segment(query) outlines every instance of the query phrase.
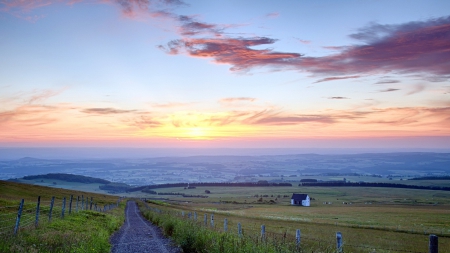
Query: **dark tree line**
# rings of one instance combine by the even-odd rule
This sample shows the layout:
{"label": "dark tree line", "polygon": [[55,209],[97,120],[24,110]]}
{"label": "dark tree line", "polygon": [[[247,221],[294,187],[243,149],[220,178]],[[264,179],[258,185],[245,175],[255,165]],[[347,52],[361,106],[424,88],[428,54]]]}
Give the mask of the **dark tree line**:
{"label": "dark tree line", "polygon": [[450,180],[450,176],[440,176],[442,177],[434,176],[428,176],[426,177],[420,177],[409,179],[410,180]]}
{"label": "dark tree line", "polygon": [[202,195],[195,195],[182,193],[176,192],[159,192],[159,193],[155,191],[146,189],[143,189],[142,192],[149,193],[149,194],[162,195],[179,195],[183,197],[203,198],[208,198],[208,196]]}
{"label": "dark tree line", "polygon": [[102,179],[90,177],[79,175],[60,173],[48,173],[50,174],[39,175],[29,176],[25,176],[22,178],[26,180],[43,179],[52,179],[61,180],[69,182],[91,183],[96,183],[107,184],[111,183],[110,181]]}
{"label": "dark tree line", "polygon": [[353,182],[351,183],[339,181],[328,181],[328,182],[306,183],[302,183],[298,185],[301,186],[310,186],[341,187],[339,186],[346,187],[380,187],[397,188],[412,189],[433,190],[437,190],[450,191],[450,187],[428,186],[409,185],[403,184],[387,183],[365,182]]}
{"label": "dark tree line", "polygon": [[[208,187],[214,186],[223,187],[265,187],[269,187],[292,186],[292,184],[290,183],[270,183],[266,181],[267,182],[260,182],[256,183],[252,182],[232,183],[189,183],[190,188],[191,187],[203,187],[201,186]],[[185,183],[171,183],[167,184],[163,184],[153,185],[143,186],[131,188],[128,190],[129,192],[146,190],[151,189],[165,188],[180,187],[185,187],[188,185]]]}
{"label": "dark tree line", "polygon": [[306,182],[304,183],[316,182],[319,180],[315,179],[301,179],[300,181],[301,183]]}
{"label": "dark tree line", "polygon": [[117,192],[123,192],[127,191],[130,187],[128,184],[122,183],[108,183],[110,184],[101,185],[100,184],[99,189],[108,191]]}

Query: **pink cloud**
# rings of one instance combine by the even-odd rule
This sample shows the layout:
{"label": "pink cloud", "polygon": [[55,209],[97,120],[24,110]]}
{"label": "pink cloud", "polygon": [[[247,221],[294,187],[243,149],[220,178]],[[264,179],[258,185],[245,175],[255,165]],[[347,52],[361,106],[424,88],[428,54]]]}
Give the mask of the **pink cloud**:
{"label": "pink cloud", "polygon": [[60,3],[64,0],[36,0],[32,1],[22,0],[9,0],[7,1],[2,1],[0,2],[4,7],[0,9],[3,11],[8,11],[19,10],[24,12],[28,12],[34,9],[40,8],[46,6],[56,3]]}
{"label": "pink cloud", "polygon": [[330,77],[321,79],[313,83],[317,83],[324,82],[337,80],[350,79],[358,78],[361,76],[345,76],[341,77]]}
{"label": "pink cloud", "polygon": [[[263,37],[246,38],[242,37],[234,38],[223,36],[219,38],[186,38],[169,42],[167,46],[159,47],[171,54],[179,54],[183,52],[192,57],[211,58],[217,63],[228,64],[232,65],[231,70],[236,71],[246,70],[257,67],[272,67],[311,72],[320,75],[347,75],[360,76],[366,74],[376,74],[393,72],[398,73],[427,73],[437,76],[450,75],[450,52],[449,48],[450,38],[450,16],[421,22],[414,22],[398,25],[372,25],[360,29],[358,33],[349,35],[365,44],[341,47],[340,53],[322,57],[305,56],[299,53],[279,52],[269,49],[252,49],[251,46],[268,45],[273,44],[276,40],[271,38]],[[213,29],[213,24],[205,27],[201,25],[201,29]]]}
{"label": "pink cloud", "polygon": [[[33,10],[54,4],[64,4],[71,5],[85,2],[101,4],[114,4],[118,5],[121,9],[124,15],[129,17],[133,17],[137,14],[142,12],[150,14],[151,16],[155,15],[160,14],[161,10],[167,7],[174,7],[183,5],[187,5],[183,1],[179,0],[28,0],[7,0],[0,2],[4,7],[0,9],[0,11],[9,12],[15,15],[20,17],[19,13],[27,13]],[[31,16],[25,18],[33,18]]]}
{"label": "pink cloud", "polygon": [[446,17],[422,22],[412,22],[400,25],[385,26],[377,25],[373,25],[360,29],[359,33],[350,36],[363,41],[367,44],[356,46],[352,46],[338,54],[319,58],[308,57],[299,65],[306,67],[309,71],[326,74],[379,73],[391,72],[410,73],[424,72],[439,75],[446,75],[450,74],[450,52],[449,48],[450,36],[450,17]]}
{"label": "pink cloud", "polygon": [[[434,79],[447,80],[450,76],[450,16],[423,21],[392,25],[373,24],[359,29],[357,33],[349,35],[362,44],[337,47],[326,47],[338,51],[337,53],[321,57],[308,56],[295,52],[281,52],[270,48],[254,50],[253,46],[273,45],[277,39],[265,37],[234,37],[227,35],[224,30],[234,25],[223,25],[206,23],[195,20],[193,16],[178,15],[172,12],[168,8],[187,4],[179,0],[92,0],[91,2],[102,4],[115,4],[120,7],[124,15],[131,17],[143,12],[150,17],[169,18],[179,23],[179,32],[181,39],[171,41],[165,46],[157,46],[170,54],[174,55],[183,53],[193,57],[206,58],[212,59],[216,63],[231,65],[231,71],[245,71],[259,67],[267,67],[288,70],[304,71],[324,76],[358,76],[374,74],[391,73],[404,74],[415,73],[428,74],[421,79],[429,78],[430,74]],[[2,0],[1,11],[16,12],[27,12],[53,4],[73,4],[87,2],[87,0],[37,0],[33,1],[17,0]],[[306,40],[298,40],[303,43],[310,43]],[[322,80],[337,80],[331,77]]]}
{"label": "pink cloud", "polygon": [[172,41],[168,43],[167,47],[161,46],[167,52],[173,54],[179,54],[183,49],[189,56],[204,58],[213,58],[216,63],[230,64],[234,66],[230,69],[233,71],[244,70],[255,67],[270,65],[288,66],[290,61],[300,57],[301,55],[297,53],[282,53],[273,51],[269,49],[261,50],[251,49],[250,46],[255,46],[269,44],[273,44],[276,40],[264,37],[248,38],[229,38],[191,39],[184,39]]}
{"label": "pink cloud", "polygon": [[220,36],[224,28],[219,27],[219,25],[213,24],[209,24],[202,22],[197,21],[192,17],[181,15],[177,17],[178,21],[181,23],[180,30],[180,34],[184,36],[192,36],[202,34],[209,34],[215,36]]}

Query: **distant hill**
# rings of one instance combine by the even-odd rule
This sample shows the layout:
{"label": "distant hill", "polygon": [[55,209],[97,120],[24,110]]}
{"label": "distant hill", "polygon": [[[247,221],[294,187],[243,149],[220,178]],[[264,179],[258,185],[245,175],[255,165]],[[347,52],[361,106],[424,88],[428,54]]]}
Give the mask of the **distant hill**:
{"label": "distant hill", "polygon": [[[85,183],[83,184],[100,183],[99,189],[107,191],[110,193],[117,193],[124,192],[131,188],[128,184],[122,183],[118,183],[98,178],[91,177],[79,175],[70,174],[62,173],[49,173],[49,174],[25,176],[21,179],[26,180],[35,180],[44,179],[59,180],[68,182]],[[21,180],[13,179],[9,181],[19,181]]]}

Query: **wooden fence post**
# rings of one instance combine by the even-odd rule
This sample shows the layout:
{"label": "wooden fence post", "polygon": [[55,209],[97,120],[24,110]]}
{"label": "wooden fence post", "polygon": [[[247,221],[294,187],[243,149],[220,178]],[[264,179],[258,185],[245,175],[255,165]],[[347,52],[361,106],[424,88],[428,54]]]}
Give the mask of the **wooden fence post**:
{"label": "wooden fence post", "polygon": [[197,214],[198,213],[194,212],[194,221],[197,221]]}
{"label": "wooden fence post", "polygon": [[261,240],[262,242],[265,241],[265,225],[261,225]]}
{"label": "wooden fence post", "polygon": [[76,210],[76,212],[78,212],[79,198],[79,196],[77,196]]}
{"label": "wooden fence post", "polygon": [[66,197],[63,198],[62,210],[61,214],[61,218],[64,218],[65,209],[66,203]]}
{"label": "wooden fence post", "polygon": [[210,223],[211,227],[214,227],[214,214],[211,214],[211,219]]}
{"label": "wooden fence post", "polygon": [[93,201],[93,197],[91,197],[90,206],[90,210],[92,210]]}
{"label": "wooden fence post", "polygon": [[84,206],[84,197],[82,194],[81,199],[81,210],[83,210]]}
{"label": "wooden fence post", "polygon": [[35,226],[37,229],[39,220],[40,208],[40,196],[38,196],[37,204],[36,209],[35,222]]}
{"label": "wooden fence post", "polygon": [[238,233],[239,237],[242,237],[242,230],[241,223],[238,223]]}
{"label": "wooden fence post", "polygon": [[18,234],[17,233],[20,223],[20,221],[22,213],[24,203],[24,199],[22,199],[20,205],[19,204],[19,209],[17,215],[16,222],[14,230],[14,234]]}
{"label": "wooden fence post", "polygon": [[429,253],[438,253],[438,236],[434,235],[435,234],[430,234],[429,237]]}
{"label": "wooden fence post", "polygon": [[72,206],[73,195],[70,196],[69,209],[69,214],[71,214]]}
{"label": "wooden fence post", "polygon": [[301,238],[301,233],[300,229],[297,229],[296,232],[296,244],[298,248],[300,246]]}
{"label": "wooden fence post", "polygon": [[49,223],[51,221],[52,215],[52,211],[54,203],[55,196],[54,198],[54,195],[51,200],[49,214]]}
{"label": "wooden fence post", "polygon": [[186,216],[185,215],[185,212],[183,210],[182,212],[182,217]]}
{"label": "wooden fence post", "polygon": [[336,232],[336,239],[337,247],[337,251],[340,253],[342,252],[342,248],[343,244],[342,240],[342,236],[341,232]]}
{"label": "wooden fence post", "polygon": [[207,214],[204,214],[204,223],[206,227],[207,225]]}
{"label": "wooden fence post", "polygon": [[228,228],[228,224],[227,219],[226,217],[224,220],[224,232],[227,232]]}

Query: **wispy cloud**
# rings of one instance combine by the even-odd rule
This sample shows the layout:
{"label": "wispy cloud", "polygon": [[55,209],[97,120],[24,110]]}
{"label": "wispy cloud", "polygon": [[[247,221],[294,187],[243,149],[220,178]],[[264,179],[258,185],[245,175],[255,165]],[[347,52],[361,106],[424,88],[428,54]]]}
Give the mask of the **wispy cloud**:
{"label": "wispy cloud", "polygon": [[377,92],[391,92],[400,90],[401,89],[392,88],[388,88],[386,89],[380,90]]}
{"label": "wispy cloud", "polygon": [[425,86],[421,84],[416,84],[418,85],[414,85],[412,90],[407,93],[406,95],[412,95],[420,92],[424,90],[425,88]]}
{"label": "wispy cloud", "polygon": [[243,102],[253,102],[257,99],[256,98],[248,97],[232,97],[228,98],[223,98],[218,101],[221,103],[226,103]]}
{"label": "wispy cloud", "polygon": [[280,16],[279,12],[272,12],[265,15],[265,16],[269,18],[276,18]]}
{"label": "wispy cloud", "polygon": [[387,84],[400,83],[400,81],[398,80],[394,80],[390,79],[388,80],[381,80],[375,83],[376,84]]}
{"label": "wispy cloud", "polygon": [[348,97],[336,96],[332,97],[328,97],[328,99],[342,100],[343,99],[350,99]]}
{"label": "wispy cloud", "polygon": [[305,123],[318,123],[329,124],[337,122],[333,119],[334,118],[328,116],[314,115],[298,115],[294,116],[286,117],[277,116],[273,116],[263,117],[256,120],[252,122],[251,123],[255,125],[295,125]]}
{"label": "wispy cloud", "polygon": [[11,126],[17,127],[45,125],[58,121],[57,113],[67,110],[63,108],[53,106],[33,105],[22,105],[11,110],[5,111],[0,111],[0,125],[12,127]]}
{"label": "wispy cloud", "polygon": [[137,111],[135,110],[123,110],[111,108],[88,108],[81,110],[81,112],[89,114],[105,115],[112,114],[117,114],[132,113]]}
{"label": "wispy cloud", "polygon": [[33,104],[42,102],[50,98],[58,95],[63,92],[66,88],[58,90],[49,90],[33,91],[33,95],[28,99],[28,104]]}
{"label": "wispy cloud", "polygon": [[303,44],[309,44],[312,42],[309,40],[305,40],[296,38],[298,42],[302,43]]}
{"label": "wispy cloud", "polygon": [[157,120],[152,117],[144,115],[142,115],[128,123],[142,129],[151,128],[153,128],[161,126],[162,124],[161,122]]}
{"label": "wispy cloud", "polygon": [[330,50],[336,50],[341,51],[349,48],[349,46],[323,46],[322,48]]}
{"label": "wispy cloud", "polygon": [[353,79],[361,77],[359,76],[345,76],[341,77],[330,77],[321,79],[313,83],[317,83],[331,81],[338,80],[349,79]]}
{"label": "wispy cloud", "polygon": [[155,108],[173,108],[184,107],[195,104],[196,103],[191,102],[187,103],[175,102],[170,102],[168,103],[151,103],[150,105]]}

